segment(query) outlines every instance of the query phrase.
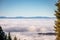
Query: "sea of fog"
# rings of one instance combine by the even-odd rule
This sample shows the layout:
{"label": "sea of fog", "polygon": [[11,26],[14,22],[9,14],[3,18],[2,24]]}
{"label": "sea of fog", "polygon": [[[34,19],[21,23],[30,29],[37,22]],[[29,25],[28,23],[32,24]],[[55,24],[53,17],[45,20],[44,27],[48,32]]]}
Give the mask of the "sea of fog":
{"label": "sea of fog", "polygon": [[24,32],[11,32],[11,34],[12,40],[13,40],[15,36],[16,36],[18,40],[20,39],[21,40],[55,40],[56,38],[56,36],[54,35],[40,35],[36,33],[32,33],[26,32],[28,33]]}
{"label": "sea of fog", "polygon": [[37,34],[38,32],[43,33],[54,33],[55,32],[54,29],[54,25],[55,19],[54,18],[50,19],[52,18],[43,18],[39,19],[0,19],[0,27],[1,25],[3,29],[6,33],[11,32],[12,39],[14,36],[17,36],[18,39],[23,40],[55,40],[55,35],[39,35]]}

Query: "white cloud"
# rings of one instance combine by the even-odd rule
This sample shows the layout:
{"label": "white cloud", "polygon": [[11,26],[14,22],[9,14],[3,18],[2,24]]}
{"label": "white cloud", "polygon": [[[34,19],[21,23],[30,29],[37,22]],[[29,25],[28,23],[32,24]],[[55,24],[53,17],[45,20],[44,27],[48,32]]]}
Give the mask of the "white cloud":
{"label": "white cloud", "polygon": [[[0,19],[0,24],[3,28],[4,29],[13,28],[11,27],[17,28],[15,27],[19,28],[21,27],[25,27],[30,31],[35,32],[39,29],[41,33],[41,30],[44,32],[51,31],[53,31],[54,25],[54,19]],[[45,31],[43,31],[44,29]],[[41,28],[42,28],[43,29],[41,29]],[[50,28],[50,29],[49,30],[49,28]],[[48,31],[46,31],[46,30],[47,30]]]}

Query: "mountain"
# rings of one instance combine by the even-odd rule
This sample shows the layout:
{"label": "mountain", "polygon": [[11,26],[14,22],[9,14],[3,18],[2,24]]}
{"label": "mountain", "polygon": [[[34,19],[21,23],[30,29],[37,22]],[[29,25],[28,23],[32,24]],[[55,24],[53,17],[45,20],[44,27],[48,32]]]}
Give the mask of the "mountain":
{"label": "mountain", "polygon": [[35,19],[39,18],[37,19],[44,18],[48,18],[46,19],[54,18],[55,20],[55,17],[43,17],[39,16],[31,17],[24,17],[20,16],[16,17],[10,17],[0,16],[0,19],[21,19],[19,18],[26,19]]}

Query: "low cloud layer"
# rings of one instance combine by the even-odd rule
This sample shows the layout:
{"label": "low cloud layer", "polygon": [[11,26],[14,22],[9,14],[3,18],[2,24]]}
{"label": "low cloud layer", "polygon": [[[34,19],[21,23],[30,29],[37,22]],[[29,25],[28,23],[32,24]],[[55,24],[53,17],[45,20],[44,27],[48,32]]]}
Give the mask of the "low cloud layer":
{"label": "low cloud layer", "polygon": [[54,19],[0,19],[0,24],[2,27],[4,31],[19,32],[54,32]]}

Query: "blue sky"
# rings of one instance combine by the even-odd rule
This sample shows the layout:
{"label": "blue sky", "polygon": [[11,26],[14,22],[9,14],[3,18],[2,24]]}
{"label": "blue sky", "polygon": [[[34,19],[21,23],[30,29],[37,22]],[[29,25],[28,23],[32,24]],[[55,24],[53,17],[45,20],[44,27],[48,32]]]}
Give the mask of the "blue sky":
{"label": "blue sky", "polygon": [[55,3],[58,1],[54,0],[0,0],[0,16],[7,16],[11,17],[20,16],[30,17],[37,16],[41,16],[54,17],[54,13],[56,12],[54,12],[56,9]]}

